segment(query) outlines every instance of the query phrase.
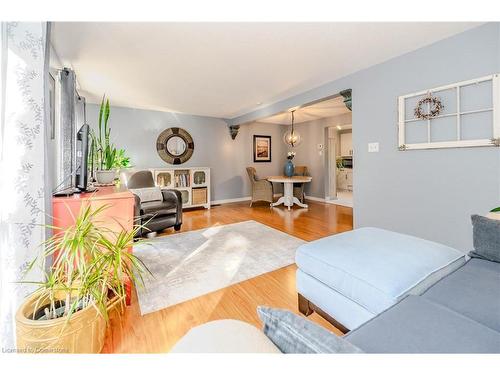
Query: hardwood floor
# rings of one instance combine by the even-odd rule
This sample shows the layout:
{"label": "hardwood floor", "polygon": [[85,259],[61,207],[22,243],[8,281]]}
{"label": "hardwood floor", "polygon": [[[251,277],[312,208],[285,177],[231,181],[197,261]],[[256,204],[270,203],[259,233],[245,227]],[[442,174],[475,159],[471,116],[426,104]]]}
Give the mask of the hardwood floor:
{"label": "hardwood floor", "polygon": [[[260,328],[260,322],[256,313],[257,306],[264,305],[287,309],[297,313],[297,295],[295,287],[295,264],[280,269],[153,313],[141,317],[136,294],[133,293],[131,306],[127,307],[123,315],[112,317],[103,352],[108,353],[150,353],[167,352],[191,328],[209,321],[220,319],[236,319],[246,321]],[[254,220],[308,241],[352,229],[352,208],[308,201],[309,209],[295,208],[288,212],[283,206],[271,209],[267,204],[255,205],[251,209],[248,202],[215,206],[210,210],[196,210],[183,212],[182,232],[249,220]],[[309,318],[336,333],[341,333],[316,314],[312,314]],[[165,235],[171,234],[174,230],[166,230]]]}

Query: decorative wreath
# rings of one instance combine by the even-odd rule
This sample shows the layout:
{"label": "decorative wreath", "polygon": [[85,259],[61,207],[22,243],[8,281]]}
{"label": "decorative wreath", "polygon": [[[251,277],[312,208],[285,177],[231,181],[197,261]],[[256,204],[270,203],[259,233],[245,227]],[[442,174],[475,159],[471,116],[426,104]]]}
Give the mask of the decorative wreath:
{"label": "decorative wreath", "polygon": [[[414,114],[416,118],[424,120],[430,119],[439,115],[444,107],[440,99],[429,94],[427,96],[419,100],[414,110]],[[424,112],[423,106],[429,104],[429,112]]]}

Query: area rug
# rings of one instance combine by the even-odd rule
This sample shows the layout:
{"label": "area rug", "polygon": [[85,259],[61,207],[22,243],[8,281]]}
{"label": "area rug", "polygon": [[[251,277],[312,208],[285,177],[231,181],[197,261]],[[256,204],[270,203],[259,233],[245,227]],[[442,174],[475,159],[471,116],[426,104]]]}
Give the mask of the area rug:
{"label": "area rug", "polygon": [[156,311],[283,267],[294,263],[296,248],[305,242],[304,241],[255,221],[247,221],[233,224],[212,227],[205,229],[170,235],[153,239],[149,243],[136,245],[133,250],[134,254],[144,262],[155,277],[145,277],[145,288],[136,288],[142,315]]}

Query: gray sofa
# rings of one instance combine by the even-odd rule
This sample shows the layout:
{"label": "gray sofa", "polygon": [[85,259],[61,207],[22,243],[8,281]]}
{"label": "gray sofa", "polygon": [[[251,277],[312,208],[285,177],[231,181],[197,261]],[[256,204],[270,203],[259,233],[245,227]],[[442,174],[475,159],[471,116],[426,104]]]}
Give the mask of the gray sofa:
{"label": "gray sofa", "polygon": [[[464,265],[439,281],[420,296],[410,295],[342,337],[366,353],[500,353],[500,263],[472,258]],[[245,322],[230,320],[222,320],[195,327],[177,343],[172,352],[177,353],[184,352],[265,352],[274,353],[279,352],[270,339],[259,329]]]}
{"label": "gray sofa", "polygon": [[[436,282],[419,295],[410,294],[343,336],[344,339],[366,353],[500,353],[500,263],[476,258],[471,258],[464,264]],[[272,342],[263,332],[247,323],[232,320],[218,321],[216,329],[213,322],[194,328],[173,348],[172,352],[277,352]]]}
{"label": "gray sofa", "polygon": [[460,268],[441,280],[420,296],[409,296],[379,315],[344,336],[347,340],[367,353],[500,353],[500,263],[473,258]]}

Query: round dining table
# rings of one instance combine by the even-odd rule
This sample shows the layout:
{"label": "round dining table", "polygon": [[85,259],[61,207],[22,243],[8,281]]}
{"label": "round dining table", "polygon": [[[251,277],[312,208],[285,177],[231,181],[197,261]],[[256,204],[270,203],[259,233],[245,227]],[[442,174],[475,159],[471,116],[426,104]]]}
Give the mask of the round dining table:
{"label": "round dining table", "polygon": [[312,177],[308,176],[294,176],[290,177],[284,176],[271,176],[266,178],[269,182],[276,183],[283,183],[284,187],[284,192],[283,196],[279,198],[275,203],[271,203],[271,208],[282,204],[290,209],[295,204],[303,208],[308,208],[307,204],[300,202],[300,200],[293,195],[293,183],[307,183],[312,181]]}

